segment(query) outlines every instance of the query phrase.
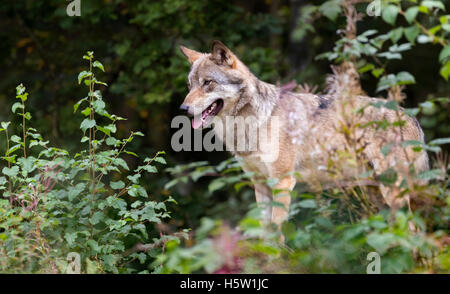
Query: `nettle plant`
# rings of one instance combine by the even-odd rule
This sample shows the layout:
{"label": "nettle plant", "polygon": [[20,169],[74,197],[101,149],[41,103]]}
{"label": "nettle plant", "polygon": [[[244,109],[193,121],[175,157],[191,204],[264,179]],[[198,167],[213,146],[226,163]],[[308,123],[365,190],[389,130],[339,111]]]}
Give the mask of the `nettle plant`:
{"label": "nettle plant", "polygon": [[[100,90],[95,87],[108,85],[95,77],[94,69],[104,71],[103,65],[95,59],[92,51],[82,57],[89,62],[89,69],[78,74],[78,83],[88,87],[88,95],[75,104],[74,113],[81,107],[84,118],[80,125],[83,135],[80,142],[86,147],[73,156],[63,149],[49,146],[49,142],[44,140],[37,130],[27,126],[32,116],[26,109],[27,93],[23,84],[17,87],[17,97],[19,101],[12,106],[12,111],[21,118],[21,135],[11,135],[15,128],[11,122],[1,122],[0,130],[6,141],[6,150],[1,158],[4,164],[0,177],[0,192],[3,196],[0,200],[0,272],[65,272],[68,264],[67,256],[71,251],[81,255],[81,272],[133,272],[132,262],[149,263],[152,252],[163,246],[165,240],[176,237],[153,233],[156,225],[170,217],[165,202],[174,201],[170,196],[163,202],[152,201],[147,191],[139,183],[144,173],[158,173],[155,164],[166,164],[161,151],[151,158],[145,158],[142,164],[132,171],[123,157],[127,154],[138,157],[135,153],[129,151],[125,148],[137,136],[143,136],[142,132],[132,132],[127,139],[116,138],[117,122],[125,119],[108,112]],[[133,246],[148,243],[135,250]]]}

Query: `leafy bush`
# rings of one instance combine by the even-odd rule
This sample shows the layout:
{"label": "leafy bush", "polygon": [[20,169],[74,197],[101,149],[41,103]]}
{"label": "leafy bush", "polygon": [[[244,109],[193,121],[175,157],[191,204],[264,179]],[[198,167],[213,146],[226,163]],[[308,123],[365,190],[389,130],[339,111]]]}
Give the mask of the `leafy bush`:
{"label": "leafy bush", "polygon": [[6,141],[6,151],[1,158],[6,164],[0,178],[0,190],[3,194],[0,204],[0,272],[31,272],[36,273],[65,272],[67,267],[67,255],[71,252],[78,252],[81,256],[83,271],[88,273],[105,272],[129,272],[134,270],[127,264],[137,260],[142,264],[150,262],[150,255],[130,249],[137,243],[153,243],[157,249],[167,237],[155,233],[155,225],[170,217],[165,202],[175,201],[170,197],[161,202],[152,200],[150,194],[139,184],[142,173],[158,173],[155,164],[166,165],[162,151],[151,158],[146,157],[136,169],[131,171],[123,155],[138,156],[125,148],[137,136],[142,136],[142,132],[131,132],[128,138],[120,139],[115,137],[117,123],[125,119],[108,112],[100,90],[96,88],[107,84],[97,79],[94,69],[104,71],[103,65],[95,59],[92,51],[82,57],[89,62],[89,69],[78,74],[78,83],[88,87],[88,94],[74,105],[74,113],[81,107],[84,118],[80,124],[82,135],[81,141],[86,147],[73,155],[62,148],[51,147],[34,128],[28,126],[32,116],[26,109],[26,103],[29,98],[24,85],[17,86],[17,101],[11,109],[21,120],[20,136],[11,133],[16,129],[11,122],[2,122],[0,130]]}

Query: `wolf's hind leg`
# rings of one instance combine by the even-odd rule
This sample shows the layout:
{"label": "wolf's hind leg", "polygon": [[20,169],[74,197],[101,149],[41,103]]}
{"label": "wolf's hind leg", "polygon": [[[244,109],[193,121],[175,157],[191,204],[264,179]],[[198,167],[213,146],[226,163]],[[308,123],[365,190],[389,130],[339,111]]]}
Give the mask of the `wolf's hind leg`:
{"label": "wolf's hind leg", "polygon": [[255,183],[255,193],[257,205],[262,209],[262,216],[264,223],[265,224],[269,224],[271,220],[272,212],[272,208],[270,204],[272,200],[272,192],[270,188],[266,184],[260,183]]}
{"label": "wolf's hind leg", "polygon": [[281,179],[275,186],[275,190],[280,191],[275,195],[273,196],[273,200],[282,204],[283,208],[278,206],[272,208],[272,222],[276,224],[280,229],[282,223],[286,220],[289,212],[289,208],[291,200],[290,192],[292,191],[296,183],[296,181],[293,177],[289,176]]}

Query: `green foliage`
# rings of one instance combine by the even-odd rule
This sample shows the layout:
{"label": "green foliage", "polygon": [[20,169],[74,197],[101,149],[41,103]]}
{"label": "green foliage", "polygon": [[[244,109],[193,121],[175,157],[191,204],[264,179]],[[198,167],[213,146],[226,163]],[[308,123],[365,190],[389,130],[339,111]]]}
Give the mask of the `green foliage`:
{"label": "green foliage", "polygon": [[[89,70],[80,72],[78,83],[83,82],[88,88],[88,95],[76,103],[74,110],[81,106],[87,106],[82,113],[86,118],[79,124],[83,134],[81,141],[85,147],[72,156],[64,149],[50,146],[35,129],[26,127],[25,120],[30,120],[25,111],[25,105],[28,95],[23,85],[17,86],[17,98],[21,100],[21,105],[12,108],[14,113],[18,107],[23,111],[17,114],[23,117],[22,137],[8,133],[9,122],[1,123],[8,147],[2,159],[8,164],[2,170],[0,181],[0,190],[3,190],[3,197],[0,201],[0,272],[65,272],[67,267],[66,255],[72,251],[81,254],[83,272],[130,272],[134,270],[126,265],[136,259],[141,263],[148,263],[153,259],[148,253],[130,252],[125,251],[137,243],[158,243],[164,236],[155,233],[155,224],[160,224],[170,216],[165,203],[172,200],[170,197],[163,201],[153,201],[146,189],[140,185],[140,178],[145,173],[157,173],[157,165],[167,164],[162,156],[165,152],[158,152],[153,158],[145,158],[142,165],[131,171],[122,155],[131,153],[125,149],[141,132],[132,132],[128,138],[122,139],[115,137],[117,121],[124,119],[108,112],[100,90],[96,86],[106,84],[96,78],[95,68],[105,71],[103,65],[94,58],[93,52],[88,52],[83,58],[89,61]],[[18,144],[9,148],[9,142]],[[113,139],[114,144],[107,143]]]}

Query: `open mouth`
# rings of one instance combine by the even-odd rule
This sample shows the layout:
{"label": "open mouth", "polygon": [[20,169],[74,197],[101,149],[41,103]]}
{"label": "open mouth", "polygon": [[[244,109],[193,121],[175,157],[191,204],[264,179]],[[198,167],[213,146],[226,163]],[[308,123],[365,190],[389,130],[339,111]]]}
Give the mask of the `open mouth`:
{"label": "open mouth", "polygon": [[215,116],[222,110],[224,103],[222,99],[218,99],[209,106],[199,115],[195,116],[192,120],[192,126],[195,130],[202,126],[206,126],[210,123],[214,116]]}

